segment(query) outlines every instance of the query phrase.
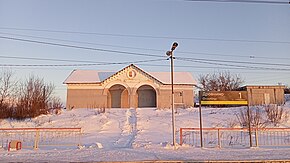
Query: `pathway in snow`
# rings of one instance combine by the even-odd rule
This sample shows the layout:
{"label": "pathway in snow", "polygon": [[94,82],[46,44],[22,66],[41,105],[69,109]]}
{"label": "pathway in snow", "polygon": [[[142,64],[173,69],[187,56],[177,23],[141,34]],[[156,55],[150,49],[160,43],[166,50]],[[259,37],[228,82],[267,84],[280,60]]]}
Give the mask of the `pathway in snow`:
{"label": "pathway in snow", "polygon": [[114,143],[115,147],[120,148],[132,148],[132,144],[134,141],[137,135],[137,114],[136,109],[130,108],[132,109],[128,109],[126,113],[126,122],[122,129],[121,137]]}

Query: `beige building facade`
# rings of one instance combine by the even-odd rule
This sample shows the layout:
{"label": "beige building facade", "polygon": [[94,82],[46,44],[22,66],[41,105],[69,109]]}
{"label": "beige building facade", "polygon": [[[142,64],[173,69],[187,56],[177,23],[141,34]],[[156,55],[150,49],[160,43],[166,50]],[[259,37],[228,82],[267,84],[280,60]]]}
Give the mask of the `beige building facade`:
{"label": "beige building facade", "polygon": [[244,90],[248,92],[248,96],[249,104],[252,105],[263,105],[276,104],[281,105],[285,103],[285,98],[284,94],[285,86],[281,85],[264,86],[260,85],[249,85],[242,87],[238,90]]}
{"label": "beige building facade", "polygon": [[[117,72],[86,70],[74,70],[64,82],[67,86],[67,98],[66,107],[69,108],[142,108],[146,107],[169,108],[171,107],[171,89],[170,72],[146,72],[132,64]],[[194,87],[196,83],[190,72],[174,72],[174,102],[176,107],[188,107],[193,105],[194,95]]]}

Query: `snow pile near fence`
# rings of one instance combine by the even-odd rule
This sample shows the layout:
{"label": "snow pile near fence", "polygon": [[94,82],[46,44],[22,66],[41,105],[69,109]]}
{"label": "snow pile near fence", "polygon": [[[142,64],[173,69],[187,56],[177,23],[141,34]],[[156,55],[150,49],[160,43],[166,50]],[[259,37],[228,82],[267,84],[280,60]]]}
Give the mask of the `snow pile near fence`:
{"label": "snow pile near fence", "polygon": [[[197,148],[190,146],[178,146],[178,150],[173,150],[172,141],[171,110],[158,110],[155,108],[148,108],[144,109],[106,109],[105,113],[100,113],[98,109],[84,109],[62,110],[61,114],[57,115],[44,115],[23,121],[10,120],[8,119],[0,121],[1,128],[36,127],[82,127],[82,146],[79,148],[75,147],[66,149],[57,149],[42,148],[36,151],[29,149],[25,149],[15,152],[9,152],[0,147],[0,162],[6,161],[26,161],[30,162],[35,161],[109,161],[129,161],[152,160],[222,160],[277,159],[290,159],[289,148],[281,148],[277,149],[273,148],[263,149],[264,148],[250,149],[219,149],[215,148],[203,149]],[[233,127],[238,126],[236,116],[240,108],[203,108],[203,117],[204,127]],[[199,127],[199,117],[198,108],[189,108],[185,109],[178,109],[176,116],[176,129],[183,127]],[[290,121],[283,123],[283,127],[290,127]],[[287,102],[287,110],[290,110],[290,106]]]}

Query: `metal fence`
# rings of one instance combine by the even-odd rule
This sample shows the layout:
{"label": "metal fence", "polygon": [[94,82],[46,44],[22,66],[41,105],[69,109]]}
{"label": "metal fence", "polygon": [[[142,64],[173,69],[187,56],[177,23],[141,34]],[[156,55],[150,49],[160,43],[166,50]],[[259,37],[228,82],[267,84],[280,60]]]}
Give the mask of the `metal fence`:
{"label": "metal fence", "polygon": [[37,149],[41,147],[52,147],[56,148],[58,147],[73,146],[77,146],[81,145],[81,128],[0,128],[0,148],[7,148],[10,141],[15,140],[21,141],[22,145],[22,148],[32,148]]}
{"label": "metal fence", "polygon": [[[250,147],[250,137],[248,129],[240,128],[203,128],[203,143],[204,147],[216,147],[221,148],[238,147],[236,148],[243,147]],[[290,128],[253,128],[251,134],[252,132],[252,142],[253,146],[257,147],[262,146],[290,146]],[[180,128],[179,135],[180,133],[180,144],[187,144],[192,145],[197,147],[201,147],[200,134],[200,128]]]}

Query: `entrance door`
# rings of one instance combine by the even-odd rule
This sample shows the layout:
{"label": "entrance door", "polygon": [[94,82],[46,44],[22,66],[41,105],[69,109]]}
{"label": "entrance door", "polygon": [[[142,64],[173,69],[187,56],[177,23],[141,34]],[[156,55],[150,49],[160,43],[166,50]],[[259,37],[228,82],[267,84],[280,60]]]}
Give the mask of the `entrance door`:
{"label": "entrance door", "polygon": [[144,85],[140,87],[139,87],[137,91],[138,97],[138,106],[139,108],[150,107],[156,107],[156,92],[153,87],[152,87],[148,85]]}
{"label": "entrance door", "polygon": [[128,93],[127,89],[123,86],[118,84],[113,86],[109,89],[110,95],[111,107],[114,108],[116,108],[127,107],[128,103]]}
{"label": "entrance door", "polygon": [[121,94],[122,90],[112,90],[110,91],[111,95],[111,102],[112,108],[121,108]]}

